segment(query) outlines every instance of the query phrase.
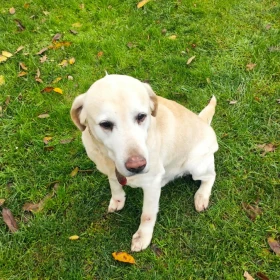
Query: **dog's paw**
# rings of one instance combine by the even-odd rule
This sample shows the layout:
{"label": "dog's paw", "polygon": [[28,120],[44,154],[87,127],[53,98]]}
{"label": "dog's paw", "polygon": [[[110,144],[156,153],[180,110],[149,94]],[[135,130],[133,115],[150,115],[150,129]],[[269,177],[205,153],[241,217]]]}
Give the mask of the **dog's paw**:
{"label": "dog's paw", "polygon": [[198,191],[197,191],[194,198],[194,202],[196,211],[200,212],[206,210],[209,204],[209,197],[211,196],[207,195],[206,195]]}
{"label": "dog's paw", "polygon": [[150,243],[152,238],[152,234],[146,233],[145,234],[139,230],[133,235],[132,241],[131,250],[135,252],[138,252],[145,249],[149,246]]}
{"label": "dog's paw", "polygon": [[110,213],[114,213],[113,212],[121,210],[124,206],[125,202],[125,197],[120,199],[115,199],[112,197],[109,204],[108,208],[108,212]]}

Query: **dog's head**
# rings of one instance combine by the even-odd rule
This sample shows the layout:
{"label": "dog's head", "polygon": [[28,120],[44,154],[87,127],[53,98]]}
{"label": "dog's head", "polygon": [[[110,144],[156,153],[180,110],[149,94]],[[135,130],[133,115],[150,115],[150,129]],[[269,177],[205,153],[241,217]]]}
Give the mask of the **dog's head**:
{"label": "dog's head", "polygon": [[157,106],[157,99],[156,95],[148,84],[143,83],[136,79],[128,76],[120,75],[108,75],[93,84],[87,92],[77,97],[74,101],[71,110],[71,117],[76,126],[82,131],[87,127],[94,138],[105,146],[109,157],[115,162],[116,168],[123,176],[128,177],[140,173],[146,173],[149,169],[149,157],[146,143],[152,116],[156,116]]}

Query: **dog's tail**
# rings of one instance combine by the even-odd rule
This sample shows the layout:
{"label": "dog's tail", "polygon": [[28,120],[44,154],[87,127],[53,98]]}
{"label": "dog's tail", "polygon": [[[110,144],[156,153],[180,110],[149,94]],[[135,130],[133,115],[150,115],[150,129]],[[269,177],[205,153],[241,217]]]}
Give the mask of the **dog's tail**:
{"label": "dog's tail", "polygon": [[199,113],[199,117],[204,121],[210,125],[213,117],[215,113],[215,109],[217,102],[217,101],[214,95],[213,96],[210,101],[208,105]]}

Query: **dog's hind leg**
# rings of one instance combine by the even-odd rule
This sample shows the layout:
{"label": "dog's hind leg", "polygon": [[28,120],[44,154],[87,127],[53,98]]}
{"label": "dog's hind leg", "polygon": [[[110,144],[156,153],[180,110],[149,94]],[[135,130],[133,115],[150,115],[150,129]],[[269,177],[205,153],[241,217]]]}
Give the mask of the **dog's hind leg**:
{"label": "dog's hind leg", "polygon": [[112,213],[113,212],[120,210],[124,207],[126,196],[125,198],[125,193],[122,186],[118,181],[116,178],[109,178],[110,185],[111,191],[112,196],[110,202],[108,209],[108,212]]}

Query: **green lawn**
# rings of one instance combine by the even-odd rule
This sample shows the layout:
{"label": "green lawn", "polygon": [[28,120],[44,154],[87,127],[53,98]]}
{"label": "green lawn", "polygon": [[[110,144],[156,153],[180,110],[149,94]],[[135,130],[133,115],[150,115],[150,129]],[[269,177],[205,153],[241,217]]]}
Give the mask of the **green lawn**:
{"label": "green lawn", "polygon": [[[99,0],[93,1],[55,0],[16,0],[2,1],[0,7],[0,54],[5,50],[13,55],[0,64],[0,199],[6,199],[2,207],[10,209],[20,229],[12,234],[0,217],[0,279],[68,279],[198,279],[229,280],[244,279],[243,275],[246,270],[256,279],[261,279],[260,271],[271,280],[280,279],[280,258],[271,250],[267,239],[271,237],[280,242],[280,100],[280,2],[275,0],[159,1],[151,1],[138,10],[136,1]],[[116,262],[111,255],[114,251],[130,251],[131,236],[138,228],[142,205],[142,190],[126,187],[127,201],[124,209],[114,214],[106,214],[110,196],[109,185],[105,176],[99,173],[87,157],[81,142],[80,133],[70,119],[69,112],[74,97],[86,91],[93,82],[105,75],[105,70],[109,73],[126,74],[149,82],[157,94],[177,101],[198,113],[214,93],[218,100],[217,111],[212,123],[217,135],[220,148],[216,155],[217,178],[213,191],[210,208],[205,213],[195,213],[193,199],[198,183],[187,177],[172,182],[162,190],[160,209],[151,247],[142,252],[132,254],[136,260],[135,266]],[[40,210],[31,212],[23,210],[25,203],[38,203],[43,200]],[[64,93],[40,92],[47,87],[60,88]],[[54,44],[51,39],[59,32],[63,37]],[[71,235],[79,235],[81,239],[74,241],[68,240]],[[76,166],[80,171],[74,176],[69,175]],[[52,137],[47,145],[42,141],[45,136]],[[53,46],[38,56],[39,51],[48,46]],[[38,118],[42,114],[48,114],[49,118]],[[58,65],[66,59],[69,65]],[[192,62],[187,64],[188,59],[194,56]],[[68,62],[75,57],[75,63]],[[24,48],[15,53],[20,46]],[[60,76],[60,81],[53,83]]]}

